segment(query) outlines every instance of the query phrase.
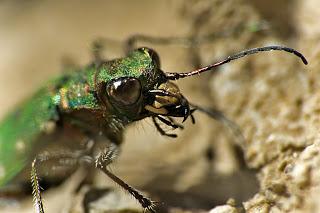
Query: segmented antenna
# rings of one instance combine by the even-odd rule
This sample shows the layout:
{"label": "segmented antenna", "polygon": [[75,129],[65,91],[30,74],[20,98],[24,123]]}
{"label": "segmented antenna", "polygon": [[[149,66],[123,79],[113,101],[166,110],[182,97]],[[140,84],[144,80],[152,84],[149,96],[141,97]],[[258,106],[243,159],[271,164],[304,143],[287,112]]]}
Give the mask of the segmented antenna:
{"label": "segmented antenna", "polygon": [[199,69],[193,71],[182,73],[165,73],[168,80],[178,80],[178,79],[187,77],[202,73],[210,70],[221,65],[228,63],[231,61],[247,56],[253,54],[255,54],[259,52],[276,50],[279,51],[285,51],[293,54],[300,58],[305,65],[309,64],[308,63],[308,62],[304,56],[299,52],[291,48],[276,45],[274,46],[270,46],[254,48],[242,51],[233,55],[229,56],[225,59],[215,63]]}

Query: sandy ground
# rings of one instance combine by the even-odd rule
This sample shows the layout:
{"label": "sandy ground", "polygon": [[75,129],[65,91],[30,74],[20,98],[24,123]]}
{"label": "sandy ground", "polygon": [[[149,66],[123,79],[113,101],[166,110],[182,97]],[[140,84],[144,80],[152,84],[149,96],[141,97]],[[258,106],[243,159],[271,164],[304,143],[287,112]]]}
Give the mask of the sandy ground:
{"label": "sandy ground", "polygon": [[[320,54],[318,21],[320,17],[319,3],[315,0],[248,1],[240,0],[174,0],[152,1],[148,0],[68,1],[34,1],[1,1],[0,6],[0,116],[4,116],[7,111],[33,92],[51,77],[61,74],[63,61],[83,66],[91,61],[90,43],[97,38],[109,38],[118,42],[107,42],[104,57],[111,58],[123,56],[122,41],[136,33],[162,37],[189,36],[201,38],[212,34],[210,41],[201,43],[192,48],[180,44],[160,45],[141,42],[139,46],[153,47],[161,57],[162,69],[166,71],[187,71],[193,69],[196,61],[198,65],[206,65],[229,54],[246,48],[274,44],[281,44],[295,48],[304,53],[310,63],[306,67],[293,55],[277,52],[265,53],[225,65],[217,71],[179,81],[178,85],[189,100],[198,104],[219,109],[240,126],[247,141],[240,142],[222,125],[199,113],[195,114],[197,122],[194,126],[188,121],[177,139],[164,138],[157,133],[150,120],[140,122],[128,128],[121,156],[112,167],[112,171],[155,200],[163,202],[173,212],[320,212],[319,200],[320,162],[319,113],[320,97],[317,91],[319,86],[318,61]],[[94,197],[88,205],[87,212],[142,212],[134,200],[116,187],[101,174],[97,173],[93,186],[84,186],[77,194],[73,193],[78,181],[82,176],[81,171],[61,185],[43,193],[47,212],[85,212],[81,202],[90,195]],[[0,212],[33,212],[31,197],[27,197],[24,201],[0,208]]]}

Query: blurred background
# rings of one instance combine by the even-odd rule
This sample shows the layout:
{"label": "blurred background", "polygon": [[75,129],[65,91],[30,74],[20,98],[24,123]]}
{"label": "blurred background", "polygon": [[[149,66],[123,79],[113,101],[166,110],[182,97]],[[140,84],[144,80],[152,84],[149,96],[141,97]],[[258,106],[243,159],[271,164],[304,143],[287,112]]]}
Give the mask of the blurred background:
{"label": "blurred background", "polygon": [[[0,1],[0,118],[53,77],[63,74],[63,66],[70,64],[84,66],[92,61],[91,43],[97,39],[106,38],[103,56],[108,59],[125,56],[124,43],[131,35],[141,34],[156,37],[172,37],[191,38],[197,41],[193,46],[177,43],[161,45],[150,42],[140,42],[136,45],[151,47],[159,53],[163,71],[182,72],[212,63],[232,53],[251,47],[280,44],[295,48],[304,53],[311,63],[305,68],[297,57],[285,53],[273,52],[249,57],[223,66],[216,72],[207,73],[177,82],[185,97],[192,102],[221,110],[242,129],[246,141],[241,143],[224,125],[196,112],[196,125],[187,120],[184,131],[176,130],[177,140],[160,136],[150,120],[146,119],[127,128],[120,158],[111,167],[114,173],[155,200],[163,202],[169,212],[239,212],[293,212],[317,212],[318,187],[317,168],[319,168],[317,151],[319,100],[317,93],[318,83],[319,28],[320,8],[317,0],[273,0],[269,1],[257,0],[248,1],[242,0],[104,0],[86,1],[82,0],[58,1],[41,0],[23,1]],[[142,212],[138,204],[98,171],[93,186],[84,186],[76,193],[78,173],[58,187],[53,187],[43,193],[47,212]],[[18,202],[3,203],[0,212],[34,212],[30,196]],[[86,209],[82,204],[83,200],[87,201]],[[307,202],[306,195],[310,198]]]}

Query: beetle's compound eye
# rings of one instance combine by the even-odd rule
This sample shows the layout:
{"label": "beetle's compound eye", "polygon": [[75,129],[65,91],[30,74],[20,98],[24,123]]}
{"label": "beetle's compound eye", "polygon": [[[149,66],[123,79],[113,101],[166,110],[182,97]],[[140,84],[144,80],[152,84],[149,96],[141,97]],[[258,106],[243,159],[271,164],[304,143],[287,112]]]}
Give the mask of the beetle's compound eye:
{"label": "beetle's compound eye", "polygon": [[107,85],[107,88],[106,88],[109,98],[114,102],[121,105],[131,105],[137,102],[139,99],[141,95],[141,84],[139,80],[135,78],[130,78],[124,77],[126,78],[120,78],[116,79]]}

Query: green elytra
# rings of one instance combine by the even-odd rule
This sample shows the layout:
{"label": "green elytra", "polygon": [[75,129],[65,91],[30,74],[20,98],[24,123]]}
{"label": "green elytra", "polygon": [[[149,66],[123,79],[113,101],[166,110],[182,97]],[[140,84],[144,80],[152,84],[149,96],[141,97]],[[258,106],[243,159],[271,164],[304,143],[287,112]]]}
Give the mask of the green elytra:
{"label": "green elytra", "polygon": [[[97,69],[93,64],[80,70],[68,73],[49,82],[36,93],[3,119],[0,125],[0,187],[6,184],[23,169],[27,163],[31,161],[34,156],[29,156],[38,143],[43,143],[43,141],[37,141],[38,136],[45,133],[45,126],[47,122],[51,121],[55,122],[60,119],[59,116],[72,111],[88,110],[97,111],[102,110],[98,100],[95,96],[96,84],[103,82],[107,83],[113,79],[121,77],[135,77],[140,79],[143,87],[149,87],[156,83],[158,75],[146,76],[145,74],[151,70],[155,70],[156,65],[146,49],[141,49],[131,53],[128,57],[107,62],[99,66],[99,71],[97,76]],[[112,114],[111,108],[103,112]],[[123,122],[123,126],[131,121],[128,119]],[[119,138],[117,143],[121,142]]]}
{"label": "green elytra", "polygon": [[99,61],[84,68],[67,73],[49,82],[37,92],[7,116],[0,124],[0,187],[9,183],[32,161],[31,177],[35,205],[38,213],[44,212],[36,168],[39,162],[43,162],[50,158],[57,158],[61,157],[76,158],[72,151],[41,157],[37,154],[38,147],[44,146],[49,135],[53,135],[60,129],[74,129],[95,140],[97,135],[115,145],[101,151],[98,157],[91,158],[95,166],[134,197],[148,211],[155,212],[153,202],[110,172],[107,168],[117,153],[116,148],[121,144],[123,131],[128,124],[141,120],[147,117],[151,117],[156,128],[163,135],[171,137],[177,137],[173,134],[168,134],[160,127],[159,122],[174,128],[181,128],[181,124],[175,122],[172,117],[183,117],[185,121],[189,116],[194,123],[193,111],[197,110],[206,114],[212,118],[220,121],[233,131],[235,135],[241,137],[241,132],[236,125],[226,118],[219,111],[200,107],[194,104],[189,103],[180,92],[178,88],[171,80],[176,80],[205,72],[221,65],[248,55],[264,51],[277,50],[284,51],[295,54],[307,65],[307,61],[302,54],[293,49],[280,46],[269,46],[265,47],[249,49],[230,56],[218,62],[196,70],[184,73],[166,73],[161,70],[158,55],[154,51],[148,48],[141,48],[133,51],[126,57],[109,61]]}

